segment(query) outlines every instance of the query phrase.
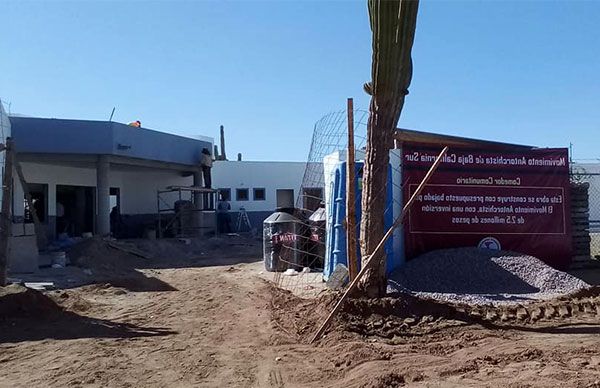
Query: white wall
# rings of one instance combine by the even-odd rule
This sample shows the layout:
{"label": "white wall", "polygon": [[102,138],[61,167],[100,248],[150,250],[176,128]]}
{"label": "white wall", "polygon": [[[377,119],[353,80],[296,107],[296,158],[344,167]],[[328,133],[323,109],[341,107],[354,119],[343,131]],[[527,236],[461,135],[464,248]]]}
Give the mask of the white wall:
{"label": "white wall", "polygon": [[[305,169],[305,162],[285,162],[215,161],[212,172],[213,188],[230,188],[232,195],[232,211],[238,211],[242,205],[249,211],[273,211],[276,207],[276,189],[293,189],[295,197],[298,196]],[[112,169],[110,175],[110,186],[120,188],[121,214],[152,214],[157,212],[157,191],[171,185],[192,186],[194,177],[182,177],[178,171],[141,169],[136,171],[122,171]],[[39,163],[23,162],[22,167],[27,183],[48,184],[48,216],[56,216],[56,185],[96,186],[96,172],[95,168],[71,167]],[[15,172],[14,214],[21,217],[24,213],[23,199],[24,195]],[[249,201],[236,201],[236,188],[249,188]],[[253,201],[253,188],[266,188],[266,199],[262,201]],[[162,195],[170,207],[178,198],[176,193]]]}
{"label": "white wall", "polygon": [[[5,138],[11,136],[11,124],[7,114],[6,114],[1,98],[0,101],[0,143],[5,144]],[[0,182],[2,182],[3,177],[5,154],[3,151],[0,155]],[[0,188],[0,202],[2,198],[2,191]]]}
{"label": "white wall", "polygon": [[[231,188],[231,201],[232,211],[238,211],[242,206],[248,211],[272,211],[277,207],[276,194],[276,189],[293,189],[295,198],[297,198],[303,179],[306,163],[300,162],[265,162],[243,161],[214,161],[212,172],[212,188]],[[249,188],[249,201],[236,201],[236,188]],[[262,201],[253,201],[253,188],[266,188],[266,199]]]}
{"label": "white wall", "polygon": [[[120,181],[121,195],[121,214],[148,214],[157,212],[157,190],[163,190],[168,186],[193,186],[193,176],[182,177],[178,171],[153,171],[145,170],[141,172],[128,171],[126,172],[116,172],[115,175]],[[174,203],[178,198],[178,194],[174,193],[161,194],[161,198],[167,202],[169,206],[163,202],[161,205],[161,210],[168,207],[172,208]],[[190,199],[189,192],[181,194],[186,201]]]}
{"label": "white wall", "polygon": [[[169,171],[144,169],[137,171],[124,171],[112,170],[110,174],[110,186],[120,188],[121,214],[152,214],[157,212],[157,190],[172,185],[192,185],[193,177],[182,177],[178,171]],[[71,167],[37,163],[21,162],[25,178],[28,183],[48,184],[48,216],[56,216],[56,185],[62,185],[87,186],[96,187],[96,170],[91,168]],[[21,217],[24,213],[23,192],[15,172],[14,214]],[[174,195],[164,196],[172,207],[173,201],[177,199]]]}

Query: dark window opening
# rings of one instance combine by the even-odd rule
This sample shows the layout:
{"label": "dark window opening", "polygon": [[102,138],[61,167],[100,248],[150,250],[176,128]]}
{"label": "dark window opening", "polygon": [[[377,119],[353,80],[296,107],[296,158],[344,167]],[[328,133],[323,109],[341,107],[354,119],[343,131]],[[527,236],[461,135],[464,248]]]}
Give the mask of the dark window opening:
{"label": "dark window opening", "polygon": [[224,201],[230,201],[231,199],[231,189],[227,188],[219,188],[218,190],[220,199]]}
{"label": "dark window opening", "polygon": [[236,200],[239,201],[248,201],[249,199],[249,189],[245,188],[243,189],[236,189]]}
{"label": "dark window opening", "polygon": [[266,190],[263,188],[254,188],[253,191],[253,199],[256,201],[262,201],[266,200]]}

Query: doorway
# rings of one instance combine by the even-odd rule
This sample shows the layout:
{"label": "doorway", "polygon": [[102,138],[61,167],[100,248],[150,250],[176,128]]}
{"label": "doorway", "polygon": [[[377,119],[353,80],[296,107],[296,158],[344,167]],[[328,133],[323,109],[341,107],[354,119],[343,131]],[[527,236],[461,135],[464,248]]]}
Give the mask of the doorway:
{"label": "doorway", "polygon": [[277,189],[276,192],[276,200],[277,208],[294,208],[294,190],[292,189]]}
{"label": "doorway", "polygon": [[[39,184],[29,183],[27,186],[29,190],[31,197],[34,209],[38,218],[41,223],[46,223],[48,211],[48,184]],[[27,200],[25,195],[24,198],[24,223],[33,223],[33,216]]]}
{"label": "doorway", "polygon": [[95,187],[84,186],[56,185],[56,235],[66,233],[70,236],[80,236],[84,233],[88,232],[93,233],[95,222]]}
{"label": "doorway", "polygon": [[115,187],[111,187],[110,190],[110,206],[111,212],[114,207],[118,207],[120,210],[120,189]]}

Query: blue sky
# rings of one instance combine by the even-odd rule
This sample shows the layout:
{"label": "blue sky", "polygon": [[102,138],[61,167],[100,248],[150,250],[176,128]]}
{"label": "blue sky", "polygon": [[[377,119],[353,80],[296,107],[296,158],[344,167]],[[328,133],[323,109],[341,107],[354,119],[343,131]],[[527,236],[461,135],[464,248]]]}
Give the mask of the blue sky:
{"label": "blue sky", "polygon": [[[368,100],[361,85],[370,79],[371,43],[366,1],[110,2],[71,1],[19,2],[0,1],[0,97],[11,102],[11,111],[36,116],[107,120],[114,105],[116,121],[127,122],[139,119],[145,127],[191,136],[198,134],[217,137],[220,123],[226,126],[228,155],[242,152],[247,160],[306,160],[314,123],[323,115],[344,108],[347,97],[355,97],[355,107],[367,108]],[[414,77],[399,125],[406,128],[541,146],[567,146],[574,143],[574,158],[600,158],[598,139],[600,119],[600,2],[532,2],[423,1],[420,6],[414,50]]]}

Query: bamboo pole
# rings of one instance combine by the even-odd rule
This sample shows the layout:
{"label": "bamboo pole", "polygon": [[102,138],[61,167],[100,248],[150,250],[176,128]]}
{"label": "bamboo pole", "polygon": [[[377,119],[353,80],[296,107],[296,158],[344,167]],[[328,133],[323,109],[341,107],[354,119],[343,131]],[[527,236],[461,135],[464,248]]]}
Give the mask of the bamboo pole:
{"label": "bamboo pole", "polygon": [[320,338],[350,293],[355,289],[363,275],[375,260],[372,259],[384,245],[387,240],[392,236],[393,232],[398,226],[402,224],[404,218],[412,204],[421,192],[441,162],[443,157],[447,152],[449,148],[445,147],[440,153],[419,185],[408,201],[404,206],[401,214],[383,237],[369,257],[354,280],[350,284],[349,286],[328,316],[310,341],[311,344]]}
{"label": "bamboo pole", "polygon": [[349,277],[350,281],[354,280],[358,273],[358,259],[356,239],[357,228],[356,225],[356,182],[355,159],[354,128],[353,99],[348,97],[347,104],[348,138],[348,142],[346,166],[346,211],[347,253],[347,258]]}
{"label": "bamboo pole", "polygon": [[12,222],[11,211],[11,197],[13,186],[12,182],[13,168],[13,144],[11,139],[7,137],[5,145],[5,160],[2,184],[2,199],[0,219],[0,286],[5,286],[7,281],[7,270],[9,251],[9,240],[11,233]]}

